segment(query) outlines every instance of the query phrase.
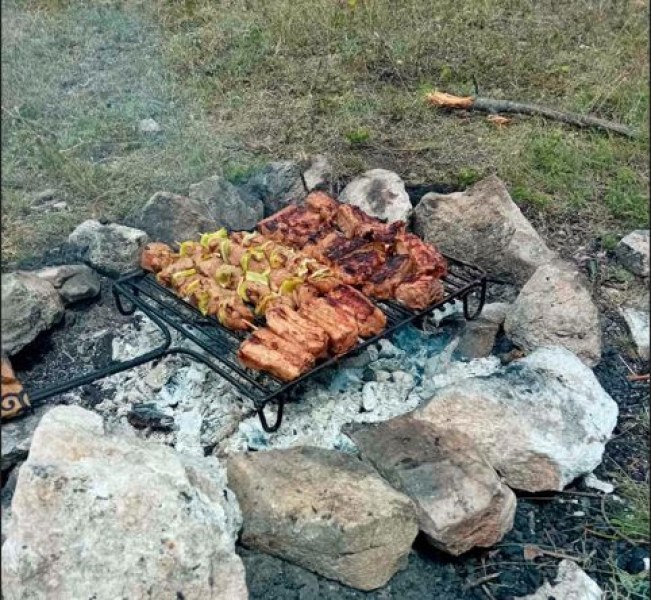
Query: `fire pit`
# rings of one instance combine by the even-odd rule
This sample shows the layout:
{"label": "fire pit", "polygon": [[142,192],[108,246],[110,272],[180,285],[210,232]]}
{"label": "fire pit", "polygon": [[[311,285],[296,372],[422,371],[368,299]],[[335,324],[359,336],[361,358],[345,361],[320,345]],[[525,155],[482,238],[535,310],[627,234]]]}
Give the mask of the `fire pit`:
{"label": "fire pit", "polygon": [[[285,383],[270,375],[245,369],[237,360],[237,349],[246,335],[226,328],[214,317],[202,315],[197,309],[157,282],[151,274],[141,271],[126,275],[113,283],[113,292],[117,308],[124,315],[131,315],[139,308],[160,330],[164,338],[160,345],[132,359],[114,362],[106,367],[59,384],[27,392],[34,404],[45,399],[171,354],[184,354],[204,364],[231,383],[242,396],[253,401],[263,428],[267,432],[274,432],[281,426],[285,402],[296,399],[301,385],[317,373],[356,353],[410,323],[420,325],[426,317],[435,311],[443,311],[447,305],[461,300],[465,319],[474,320],[481,312],[486,298],[486,275],[480,268],[447,256],[448,274],[442,279],[446,294],[442,300],[419,311],[409,310],[392,301],[381,301],[376,303],[387,316],[387,326],[380,334],[364,340],[343,355],[328,358],[295,380]],[[203,352],[172,345],[171,329],[198,346]],[[276,420],[270,425],[263,410],[270,403],[277,403]],[[3,404],[14,400],[3,396]]]}

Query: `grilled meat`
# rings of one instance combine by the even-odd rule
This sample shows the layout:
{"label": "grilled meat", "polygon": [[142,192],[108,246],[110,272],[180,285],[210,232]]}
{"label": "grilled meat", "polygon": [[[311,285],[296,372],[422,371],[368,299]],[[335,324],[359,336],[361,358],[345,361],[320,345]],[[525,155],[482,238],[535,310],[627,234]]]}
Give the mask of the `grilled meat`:
{"label": "grilled meat", "polygon": [[426,273],[431,274],[437,277],[441,277],[447,275],[447,263],[439,251],[431,244],[426,243],[417,236],[403,231],[396,239],[396,252],[410,257],[416,273]]}
{"label": "grilled meat", "polygon": [[295,290],[293,294],[296,303],[299,308],[317,298],[321,295],[320,291],[312,284],[306,283]]}
{"label": "grilled meat", "polygon": [[348,238],[352,238],[357,235],[358,229],[363,225],[381,224],[381,221],[369,215],[356,206],[348,204],[339,204],[336,219],[336,223],[339,228]]}
{"label": "grilled meat", "polygon": [[311,210],[319,214],[322,222],[330,224],[335,220],[338,211],[339,203],[328,194],[322,191],[311,191],[305,199],[305,205]]}
{"label": "grilled meat", "polygon": [[169,264],[158,273],[157,276],[158,281],[166,285],[170,285],[174,274],[194,268],[194,261],[188,257],[182,257],[175,260]]}
{"label": "grilled meat", "polygon": [[283,338],[294,342],[311,354],[316,357],[320,357],[325,356],[328,345],[328,337],[325,331],[299,315],[299,313],[285,305],[277,305],[267,310],[266,315],[266,319],[267,327],[276,334]]}
{"label": "grilled meat", "polygon": [[384,255],[376,249],[373,248],[369,249],[363,249],[348,255],[337,261],[336,267],[333,269],[336,275],[345,283],[351,285],[359,285],[364,283],[370,279],[381,267],[384,262]]}
{"label": "grilled meat", "polygon": [[209,277],[213,277],[217,271],[224,263],[220,258],[216,256],[212,256],[212,257],[202,260],[196,263],[196,268],[198,272],[202,275]]}
{"label": "grilled meat", "polygon": [[272,240],[294,247],[302,247],[318,232],[323,229],[320,214],[304,207],[291,205],[258,223],[258,231]]}
{"label": "grilled meat", "polygon": [[141,267],[145,270],[156,273],[162,270],[179,257],[167,244],[155,242],[146,245],[142,251],[140,263]]}
{"label": "grilled meat", "polygon": [[397,221],[390,223],[383,223],[379,221],[375,223],[365,223],[360,225],[357,229],[356,235],[367,240],[375,242],[381,242],[389,245],[393,245],[397,236],[399,236],[405,229],[405,223],[402,221]]}
{"label": "grilled meat", "polygon": [[361,337],[370,337],[379,333],[386,327],[386,317],[384,313],[364,296],[361,292],[350,286],[346,285],[341,285],[330,291],[327,297],[351,316],[355,319]]}
{"label": "grilled meat", "polygon": [[292,381],[308,370],[314,365],[314,357],[296,346],[265,328],[260,328],[239,346],[238,357],[245,366],[252,369],[265,371],[284,381]]}
{"label": "grilled meat", "polygon": [[445,293],[443,284],[438,277],[432,274],[415,274],[406,278],[399,284],[395,290],[395,297],[398,302],[409,308],[417,310],[421,310],[434,303],[443,299]]}
{"label": "grilled meat", "polygon": [[403,255],[393,255],[367,280],[362,290],[365,295],[380,299],[389,299],[393,298],[395,289],[407,275],[411,272],[412,266],[409,256]]}
{"label": "grilled meat", "polygon": [[336,355],[343,354],[355,345],[359,336],[359,331],[355,320],[345,311],[331,300],[327,298],[316,298],[307,300],[300,306],[299,314],[308,320],[324,329],[329,337],[329,347],[332,353]]}

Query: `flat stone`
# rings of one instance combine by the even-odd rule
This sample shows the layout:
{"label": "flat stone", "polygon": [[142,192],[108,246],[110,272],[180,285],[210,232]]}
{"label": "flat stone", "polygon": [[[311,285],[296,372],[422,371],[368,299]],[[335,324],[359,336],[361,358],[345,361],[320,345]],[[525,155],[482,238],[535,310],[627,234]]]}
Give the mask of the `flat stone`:
{"label": "flat stone", "polygon": [[40,334],[60,322],[64,314],[64,307],[57,291],[51,283],[26,272],[2,273],[1,280],[1,306],[2,352],[10,356],[14,355],[29,344]]}
{"label": "flat stone", "polygon": [[247,596],[243,564],[233,549],[240,518],[235,498],[226,488],[215,459],[181,459],[170,447],[106,432],[99,415],[75,406],[58,406],[45,415],[35,433],[27,461],[21,466],[12,503],[12,517],[2,549],[2,593],[6,600],[33,598],[166,598],[244,600]]}
{"label": "flat stone", "polygon": [[101,288],[101,281],[95,272],[86,265],[80,264],[73,264],[71,265],[65,265],[49,267],[33,272],[34,275],[50,282],[58,291],[65,305],[69,305],[84,300],[93,298],[99,295]]}
{"label": "flat stone", "polygon": [[465,322],[463,328],[456,350],[457,354],[466,359],[472,359],[486,357],[491,354],[498,334],[506,317],[507,312],[511,305],[507,303],[492,303],[486,305],[477,319]]}
{"label": "flat stone", "polygon": [[621,240],[615,249],[615,253],[619,262],[630,271],[641,276],[648,277],[650,270],[650,235],[649,230],[637,230],[630,233]]}
{"label": "flat stone", "polygon": [[339,197],[340,202],[355,205],[368,214],[390,222],[400,220],[408,222],[412,213],[412,206],[403,181],[396,173],[382,169],[375,169],[364,172],[361,176],[354,179],[344,188]]}
{"label": "flat stone", "polygon": [[161,128],[157,121],[152,118],[148,118],[146,119],[142,119],[139,123],[139,131],[143,133],[156,133],[161,131]]}
{"label": "flat stone", "polygon": [[557,575],[554,584],[546,582],[534,593],[520,598],[520,600],[549,600],[553,598],[560,600],[601,600],[604,594],[596,582],[589,577],[575,562],[565,559],[560,562]]}
{"label": "flat stone", "polygon": [[241,541],[246,546],[277,556],[357,589],[369,590],[384,586],[398,569],[404,566],[412,543],[418,530],[415,514],[409,499],[392,488],[369,467],[353,456],[339,452],[310,447],[233,455],[228,461],[228,481],[238,498],[244,519]]}
{"label": "flat stone", "polygon": [[493,468],[476,450],[468,437],[457,431],[439,431],[429,423],[408,417],[401,417],[378,424],[356,425],[348,429],[348,434],[360,450],[362,458],[368,461],[391,485],[411,498],[416,508],[420,529],[434,546],[453,555],[459,555],[476,546],[489,547],[495,544],[512,528],[516,505],[515,495],[501,480]]}
{"label": "flat stone", "polygon": [[620,308],[620,312],[626,323],[637,350],[638,356],[644,360],[648,361],[650,357],[650,323],[649,312],[646,310],[639,310],[628,306]]}
{"label": "flat stone", "polygon": [[524,286],[508,313],[504,323],[505,333],[514,344],[526,351],[545,346],[560,346],[572,351],[588,366],[594,366],[601,360],[601,330],[598,308],[594,302],[586,281],[573,265],[560,261],[555,261],[538,268],[532,277]]}
{"label": "flat stone", "polygon": [[68,240],[71,245],[80,249],[86,247],[86,261],[101,273],[114,277],[128,272],[138,268],[142,249],[149,240],[147,234],[141,230],[117,224],[103,224],[96,220],[87,220],[78,226],[70,235]]}
{"label": "flat stone", "polygon": [[414,417],[428,422],[440,429],[457,431],[468,435],[477,449],[502,476],[510,487],[528,491],[561,490],[577,477],[590,473],[600,464],[605,446],[616,424],[618,411],[617,405],[601,386],[592,371],[566,348],[539,348],[523,359],[514,361],[489,375],[466,378],[435,390],[432,398],[414,413]]}
{"label": "flat stone", "polygon": [[191,185],[189,195],[191,199],[197,200],[208,207],[208,211],[219,227],[224,227],[235,231],[253,229],[259,220],[263,219],[264,207],[260,200],[242,191],[221,176],[213,176],[199,183]]}
{"label": "flat stone", "polygon": [[435,244],[441,251],[481,267],[492,276],[512,280],[517,283],[524,283],[538,267],[552,260],[555,256],[512,200],[502,181],[495,176],[490,176],[464,191],[449,194],[427,193],[414,210],[414,231],[427,241]]}

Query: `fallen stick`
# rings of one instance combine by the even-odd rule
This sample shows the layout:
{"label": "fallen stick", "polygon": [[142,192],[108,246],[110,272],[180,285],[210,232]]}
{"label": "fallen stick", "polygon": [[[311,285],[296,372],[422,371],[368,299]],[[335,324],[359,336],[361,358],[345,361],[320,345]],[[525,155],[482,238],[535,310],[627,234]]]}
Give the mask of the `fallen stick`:
{"label": "fallen stick", "polygon": [[631,382],[645,381],[649,381],[650,377],[650,374],[646,373],[648,374],[642,374],[640,375],[636,374],[632,374],[627,376],[627,380]]}
{"label": "fallen stick", "polygon": [[505,100],[494,99],[477,96],[460,97],[442,92],[432,92],[426,96],[427,103],[444,108],[474,110],[492,113],[516,113],[542,116],[554,120],[581,127],[593,127],[611,131],[630,138],[638,138],[638,133],[624,125],[594,117],[565,112],[540,106]]}

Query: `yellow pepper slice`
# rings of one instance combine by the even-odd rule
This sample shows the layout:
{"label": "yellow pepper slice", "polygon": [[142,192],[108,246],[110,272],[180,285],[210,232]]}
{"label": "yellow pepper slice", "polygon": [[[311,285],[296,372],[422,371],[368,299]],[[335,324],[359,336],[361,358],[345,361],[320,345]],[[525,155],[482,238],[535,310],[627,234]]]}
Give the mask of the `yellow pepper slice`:
{"label": "yellow pepper slice", "polygon": [[255,272],[251,271],[247,271],[245,275],[246,281],[268,285],[269,281],[268,274]]}
{"label": "yellow pepper slice", "polygon": [[304,279],[300,277],[291,277],[284,280],[281,284],[279,288],[279,293],[282,295],[288,295],[290,294],[301,285],[304,283]]}
{"label": "yellow pepper slice", "polygon": [[197,307],[200,312],[205,316],[207,314],[207,310],[210,296],[208,292],[201,292],[197,294]]}
{"label": "yellow pepper slice", "polygon": [[179,280],[196,274],[197,273],[196,269],[192,268],[190,269],[182,270],[175,273],[171,275],[171,277],[172,281],[176,283]]}
{"label": "yellow pepper slice", "polygon": [[233,266],[229,265],[222,265],[215,271],[214,278],[217,283],[223,287],[228,286],[232,280],[233,276],[237,273],[237,268]]}
{"label": "yellow pepper slice", "polygon": [[277,292],[271,292],[263,297],[258,304],[255,309],[255,314],[259,316],[265,314],[267,309],[270,302],[280,296]]}
{"label": "yellow pepper slice", "polygon": [[319,280],[327,278],[331,276],[332,274],[331,270],[328,268],[323,268],[314,272],[308,279],[317,280]]}
{"label": "yellow pepper slice", "polygon": [[201,246],[205,248],[209,248],[215,241],[227,238],[228,234],[226,228],[222,228],[212,233],[205,233],[201,235],[200,242]]}
{"label": "yellow pepper slice", "polygon": [[198,244],[194,241],[186,241],[180,243],[179,254],[181,256],[190,256],[196,248]]}
{"label": "yellow pepper slice", "polygon": [[220,245],[220,252],[221,256],[224,261],[228,261],[230,254],[231,248],[231,244],[230,239],[226,238],[221,240]]}

